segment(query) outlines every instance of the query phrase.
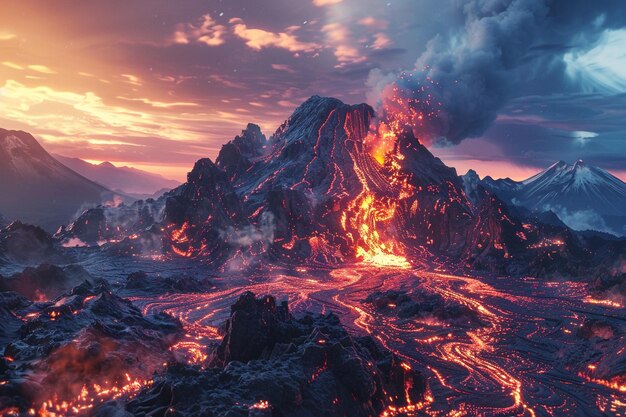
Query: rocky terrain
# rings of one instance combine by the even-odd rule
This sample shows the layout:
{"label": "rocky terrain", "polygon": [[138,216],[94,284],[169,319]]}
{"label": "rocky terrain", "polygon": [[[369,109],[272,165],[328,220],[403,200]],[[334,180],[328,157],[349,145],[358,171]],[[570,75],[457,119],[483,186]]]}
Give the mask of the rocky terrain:
{"label": "rocky terrain", "polygon": [[[2,325],[4,340],[10,342],[3,347],[4,352],[0,372],[0,398],[4,411],[13,410],[26,414],[28,409],[65,414],[78,414],[92,408],[104,391],[115,396],[128,395],[144,386],[155,371],[172,358],[168,348],[180,335],[182,328],[177,320],[165,314],[146,317],[129,302],[114,295],[104,282],[93,284],[86,281],[68,293],[50,302],[32,302],[12,292],[2,292],[3,313],[14,320]],[[17,327],[17,320],[24,322]]]}
{"label": "rocky terrain", "polygon": [[231,308],[230,317],[223,327],[224,337],[214,351],[208,369],[179,365],[169,367],[166,373],[155,380],[154,385],[123,405],[116,403],[105,404],[96,411],[97,416],[164,415],[196,416],[205,415],[217,416],[365,416],[379,415],[389,409],[409,409],[424,398],[427,389],[423,377],[409,365],[382,348],[370,337],[350,337],[342,327],[336,315],[315,316],[308,315],[296,320],[289,312],[287,303],[277,304],[272,296],[257,298],[250,292],[243,294]]}

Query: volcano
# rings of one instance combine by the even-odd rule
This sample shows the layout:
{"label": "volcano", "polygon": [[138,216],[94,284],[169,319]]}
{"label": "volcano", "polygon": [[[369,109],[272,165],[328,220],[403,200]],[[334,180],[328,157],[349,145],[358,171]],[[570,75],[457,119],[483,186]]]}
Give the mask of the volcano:
{"label": "volcano", "polygon": [[24,222],[36,224],[51,232],[55,231],[60,225],[68,222],[85,205],[95,205],[114,198],[114,193],[104,187],[85,178],[63,165],[46,152],[33,136],[25,132],[0,129],[0,189],[2,193],[0,200],[0,210],[7,219],[14,220],[18,219]]}
{"label": "volcano", "polygon": [[[626,235],[626,183],[604,170],[579,160],[573,164],[560,161],[526,180],[518,182],[507,179],[494,180],[490,177],[486,177],[482,180],[478,179],[480,184],[511,205],[520,206],[532,211],[552,211],[568,226],[577,230],[591,229],[623,236]],[[467,176],[474,176],[471,172]]]}
{"label": "volcano", "polygon": [[215,267],[242,267],[275,263],[293,265],[327,266],[355,263],[383,266],[408,267],[435,260],[460,268],[481,269],[513,275],[596,274],[611,271],[616,258],[608,259],[609,254],[624,253],[624,242],[584,239],[561,223],[511,209],[496,192],[482,187],[471,189],[454,170],[432,155],[409,128],[384,128],[368,104],[348,105],[336,99],[314,96],[304,102],[268,139],[255,124],[249,124],[236,138],[224,145],[214,163],[208,158],[199,160],[189,174],[186,182],[155,200],[150,199],[114,209],[98,208],[87,212],[56,236],[66,242],[113,242],[117,254],[141,254],[154,249],[174,257],[196,258]]}
{"label": "volcano", "polygon": [[[408,255],[428,251],[461,253],[466,241],[466,233],[472,222],[472,209],[454,169],[448,168],[427,150],[410,131],[400,133],[394,151],[381,165],[372,155],[369,142],[371,138],[370,125],[374,117],[374,110],[366,104],[347,105],[336,99],[313,96],[296,109],[292,116],[267,140],[258,127],[251,124],[238,137],[224,146],[214,164],[206,160],[199,161],[191,172],[187,183],[173,191],[166,212],[176,242],[183,234],[187,254],[210,255],[218,240],[236,246],[247,240],[248,246],[261,245],[252,252],[264,251],[273,258],[296,262],[338,263],[358,260],[373,263],[403,264]],[[204,232],[198,229],[198,224],[220,224],[218,228],[211,226]]]}

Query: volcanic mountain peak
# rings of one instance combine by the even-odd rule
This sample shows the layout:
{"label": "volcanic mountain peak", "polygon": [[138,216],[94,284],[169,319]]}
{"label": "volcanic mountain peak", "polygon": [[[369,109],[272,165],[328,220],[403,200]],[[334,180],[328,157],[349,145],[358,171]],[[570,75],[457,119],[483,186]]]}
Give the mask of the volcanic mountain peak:
{"label": "volcanic mountain peak", "polygon": [[331,120],[329,120],[333,114],[337,115],[338,120],[350,123],[344,126],[344,130],[349,129],[363,138],[369,130],[370,122],[374,115],[374,111],[368,104],[348,105],[335,98],[329,97],[322,97],[315,95],[308,99],[297,108],[286,122],[281,126],[273,137],[274,140],[281,139],[290,140],[304,139],[313,147],[316,143],[316,132]]}
{"label": "volcanic mountain peak", "polygon": [[[562,161],[557,162],[547,169],[526,180],[520,182],[521,186],[528,189],[526,193],[530,195],[537,194],[535,195],[543,194],[542,198],[549,198],[549,194],[557,192],[561,194],[580,193],[579,197],[588,197],[602,194],[604,190],[610,191],[614,198],[623,199],[626,203],[626,184],[603,169],[585,164],[581,159],[575,163],[570,165]],[[612,204],[601,212],[613,209]],[[606,198],[606,195],[600,197]]]}
{"label": "volcanic mountain peak", "polygon": [[525,180],[518,182],[510,180],[493,180],[487,176],[479,183],[511,204],[521,206],[533,211],[554,211],[569,226],[577,230],[596,230],[619,234],[626,234],[626,183],[601,168],[590,165],[579,159],[574,164],[558,161],[543,171]]}

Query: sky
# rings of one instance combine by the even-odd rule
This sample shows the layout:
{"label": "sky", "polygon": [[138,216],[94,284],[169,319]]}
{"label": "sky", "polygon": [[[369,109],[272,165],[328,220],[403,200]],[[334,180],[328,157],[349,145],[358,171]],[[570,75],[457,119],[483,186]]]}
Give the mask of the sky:
{"label": "sky", "polygon": [[[107,160],[117,165],[129,165],[182,181],[196,159],[207,156],[214,159],[222,146],[251,122],[259,124],[268,137],[302,101],[314,94],[336,97],[348,103],[369,102],[379,111],[385,103],[385,88],[398,85],[410,97],[426,76],[436,79],[444,118],[428,148],[461,173],[472,167],[482,176],[524,178],[560,159],[570,162],[582,159],[626,179],[626,6],[619,0],[346,0],[201,0],[68,1],[3,0],[0,6],[0,128],[28,130],[52,153],[98,162]],[[400,74],[416,74],[408,83]]]}

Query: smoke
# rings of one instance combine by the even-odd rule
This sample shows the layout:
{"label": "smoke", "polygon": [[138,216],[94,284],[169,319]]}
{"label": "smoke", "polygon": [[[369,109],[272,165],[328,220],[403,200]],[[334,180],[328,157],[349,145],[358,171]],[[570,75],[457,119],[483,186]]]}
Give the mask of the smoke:
{"label": "smoke", "polygon": [[593,210],[589,209],[585,210],[569,210],[563,207],[546,205],[544,207],[544,211],[553,211],[558,216],[560,220],[573,230],[581,231],[592,230],[608,233],[618,236],[619,234],[607,225],[603,217]]}
{"label": "smoke", "polygon": [[248,247],[258,242],[269,243],[273,242],[275,233],[275,221],[274,216],[271,212],[267,211],[261,214],[258,226],[252,225],[237,229],[230,227],[220,233],[221,237],[226,241],[233,245]]}
{"label": "smoke", "polygon": [[413,126],[416,136],[426,142],[440,145],[457,144],[466,138],[479,136],[492,124],[501,108],[512,98],[536,92],[546,93],[557,88],[573,91],[577,86],[567,78],[566,65],[563,58],[566,53],[588,49],[598,42],[607,29],[623,27],[626,16],[626,9],[620,0],[602,0],[591,2],[584,0],[472,0],[455,2],[450,22],[460,15],[463,24],[444,33],[445,28],[427,43],[426,49],[417,59],[413,68],[394,74],[386,74],[379,70],[371,71],[368,81],[368,101],[375,104],[383,121],[400,119],[402,123]]}

